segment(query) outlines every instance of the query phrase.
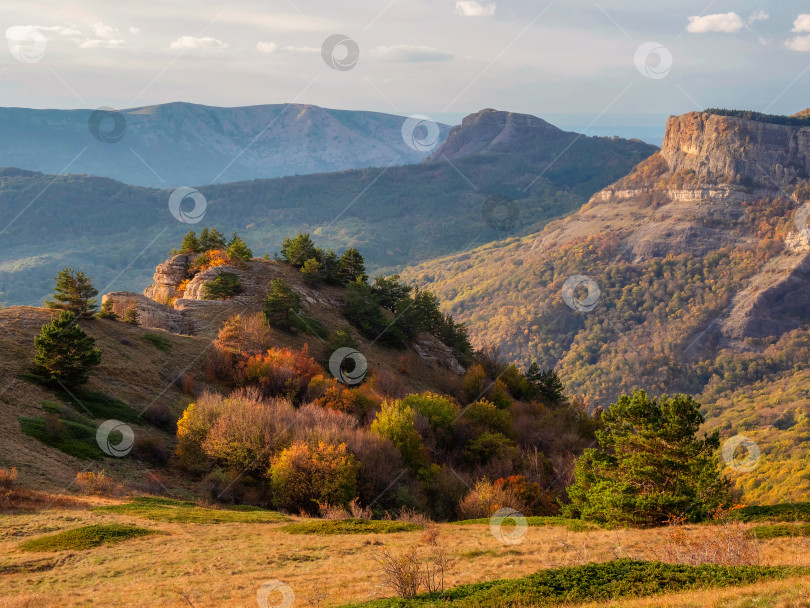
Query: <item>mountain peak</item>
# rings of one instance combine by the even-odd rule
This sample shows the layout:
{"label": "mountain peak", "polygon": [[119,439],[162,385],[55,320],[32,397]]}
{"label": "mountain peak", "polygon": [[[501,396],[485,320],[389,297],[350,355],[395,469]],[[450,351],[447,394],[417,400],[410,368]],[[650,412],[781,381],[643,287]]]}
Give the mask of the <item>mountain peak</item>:
{"label": "mountain peak", "polygon": [[464,118],[461,124],[452,128],[447,139],[427,160],[434,161],[444,158],[450,159],[483,152],[493,153],[504,152],[517,152],[534,146],[539,138],[545,140],[566,138],[572,135],[535,116],[486,108]]}

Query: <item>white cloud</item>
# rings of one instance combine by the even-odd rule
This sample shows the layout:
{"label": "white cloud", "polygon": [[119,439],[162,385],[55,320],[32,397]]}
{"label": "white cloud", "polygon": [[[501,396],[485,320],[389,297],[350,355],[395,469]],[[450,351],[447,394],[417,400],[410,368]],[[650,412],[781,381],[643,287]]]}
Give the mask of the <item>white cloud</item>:
{"label": "white cloud", "polygon": [[290,54],[301,55],[309,55],[318,54],[321,52],[321,48],[311,47],[305,47],[287,46],[283,48],[283,51]]}
{"label": "white cloud", "polygon": [[786,42],[785,45],[788,49],[795,51],[802,52],[810,52],[810,34],[805,36],[798,36],[791,39]]}
{"label": "white cloud", "polygon": [[221,50],[228,48],[229,45],[215,38],[206,37],[182,36],[170,44],[170,49],[181,50],[192,50],[196,49]]}
{"label": "white cloud", "polygon": [[810,32],[810,14],[800,14],[794,22],[792,32]]}
{"label": "white cloud", "polygon": [[119,39],[106,40],[96,39],[87,39],[78,46],[83,49],[96,48],[118,48],[126,44],[126,41]]}
{"label": "white cloud", "polygon": [[745,22],[735,11],[723,14],[716,14],[701,16],[693,16],[689,17],[689,24],[686,30],[691,33],[706,33],[713,32],[732,33],[740,31],[745,27]]}
{"label": "white cloud", "polygon": [[459,0],[456,2],[455,9],[456,13],[469,17],[486,16],[490,16],[494,14],[496,7],[495,3],[491,3],[483,5],[476,0]]}
{"label": "white cloud", "polygon": [[383,61],[394,62],[424,62],[447,61],[453,59],[453,54],[436,49],[432,47],[418,46],[399,45],[397,46],[378,46],[371,52]]}
{"label": "white cloud", "polygon": [[9,40],[25,40],[30,37],[32,32],[36,31],[48,39],[53,39],[57,36],[61,36],[70,39],[76,39],[83,35],[80,31],[72,27],[52,26],[26,25],[9,26],[6,30],[6,38]]}
{"label": "white cloud", "polygon": [[119,30],[115,27],[106,25],[102,22],[98,22],[91,25],[90,28],[97,38],[104,40],[112,40],[120,36]]}
{"label": "white cloud", "polygon": [[273,42],[261,42],[261,41],[256,44],[256,49],[260,52],[269,54],[278,51],[278,45]]}
{"label": "white cloud", "polygon": [[129,29],[129,33],[132,35],[136,35],[140,33],[140,29],[136,27],[130,27]]}
{"label": "white cloud", "polygon": [[748,19],[748,24],[752,24],[756,22],[769,20],[770,16],[766,11],[761,10],[751,15]]}

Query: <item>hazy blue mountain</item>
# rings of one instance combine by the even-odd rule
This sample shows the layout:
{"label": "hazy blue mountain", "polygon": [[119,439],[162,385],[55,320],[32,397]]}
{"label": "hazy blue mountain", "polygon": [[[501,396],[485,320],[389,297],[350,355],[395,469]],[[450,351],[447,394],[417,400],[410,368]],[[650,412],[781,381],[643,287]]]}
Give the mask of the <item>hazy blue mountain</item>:
{"label": "hazy blue mountain", "polygon": [[[230,108],[214,107],[185,103],[171,103],[104,113],[93,110],[46,110],[0,107],[0,129],[3,145],[0,149],[0,166],[10,166],[52,174],[72,173],[109,177],[129,184],[166,188],[345,170],[375,166],[401,165],[417,162],[430,153],[407,146],[401,131],[406,118],[382,113],[325,109],[312,105],[282,104]],[[440,143],[447,134],[448,126],[438,124],[435,133]]]}

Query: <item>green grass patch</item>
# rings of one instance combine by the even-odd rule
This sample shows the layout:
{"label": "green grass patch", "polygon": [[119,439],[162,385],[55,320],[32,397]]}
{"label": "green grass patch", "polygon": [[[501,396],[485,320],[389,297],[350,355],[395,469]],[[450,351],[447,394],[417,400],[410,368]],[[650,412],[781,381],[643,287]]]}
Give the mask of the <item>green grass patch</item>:
{"label": "green grass patch", "polygon": [[[599,528],[595,524],[576,519],[571,519],[562,517],[542,516],[526,517],[527,525],[531,527],[564,527],[570,531],[580,532]],[[480,518],[453,522],[453,524],[458,525],[491,524],[492,518]],[[514,518],[508,517],[501,520],[501,523],[506,526],[514,525]]]}
{"label": "green grass patch", "polygon": [[65,402],[70,404],[79,411],[96,419],[104,420],[113,419],[128,423],[140,424],[142,421],[137,411],[125,403],[98,392],[82,390],[72,390],[70,394],[62,390],[57,392],[58,397]]}
{"label": "green grass patch", "polygon": [[791,575],[810,573],[810,568],[730,566],[706,565],[696,567],[684,565],[622,559],[609,562],[544,570],[522,578],[491,581],[459,586],[439,594],[425,594],[409,599],[395,598],[348,605],[343,608],[426,608],[430,607],[455,608],[514,608],[529,606],[551,606],[585,602],[604,601],[680,592],[690,590],[752,584],[762,580],[784,578]]}
{"label": "green grass patch", "polygon": [[164,336],[151,333],[147,333],[141,336],[141,340],[150,345],[164,352],[170,352],[172,344],[170,340]]}
{"label": "green grass patch", "polygon": [[414,531],[423,529],[422,525],[404,522],[384,520],[345,519],[347,520],[314,520],[289,524],[280,529],[291,534],[334,535],[366,534],[377,533],[381,534]]}
{"label": "green grass patch", "polygon": [[92,525],[48,535],[27,541],[20,545],[21,550],[36,552],[70,550],[86,550],[106,544],[118,543],[128,539],[158,533],[157,531],[130,525],[111,524]]}
{"label": "green grass patch", "polygon": [[297,330],[303,333],[313,335],[323,340],[329,339],[329,332],[323,324],[316,320],[299,313],[292,318],[292,323]]}
{"label": "green grass patch", "polygon": [[115,513],[145,518],[155,521],[206,524],[233,523],[275,523],[289,520],[286,516],[274,511],[270,511],[254,507],[247,507],[241,506],[217,509],[201,507],[192,502],[164,498],[138,497],[125,504],[99,507],[92,510],[100,512]]}
{"label": "green grass patch", "polygon": [[785,524],[776,524],[772,525],[757,526],[750,529],[747,533],[752,537],[762,540],[784,537],[806,537],[810,536],[810,524],[801,524],[797,525]]}
{"label": "green grass patch", "polygon": [[19,417],[18,420],[23,433],[67,454],[82,459],[98,459],[104,455],[99,448],[96,441],[97,427],[60,418],[56,416],[51,421],[41,417]]}
{"label": "green grass patch", "polygon": [[731,511],[730,517],[737,520],[745,522],[758,522],[775,521],[779,522],[810,521],[810,502],[803,502],[799,503],[785,503],[776,505],[756,506],[747,506]]}

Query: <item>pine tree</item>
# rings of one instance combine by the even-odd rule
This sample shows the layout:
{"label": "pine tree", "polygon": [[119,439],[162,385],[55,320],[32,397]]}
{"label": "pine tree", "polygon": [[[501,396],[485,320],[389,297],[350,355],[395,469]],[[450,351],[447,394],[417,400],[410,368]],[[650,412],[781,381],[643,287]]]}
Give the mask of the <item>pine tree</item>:
{"label": "pine tree", "polygon": [[536,362],[533,361],[526,373],[527,379],[531,382],[534,387],[538,397],[552,405],[563,405],[567,403],[567,399],[564,394],[565,386],[559,378],[555,371],[551,369],[542,371]]}
{"label": "pine tree", "polygon": [[662,525],[672,516],[682,516],[692,523],[705,520],[720,507],[730,504],[730,482],[720,474],[718,458],[719,432],[699,438],[696,433],[705,421],[699,410],[701,405],[688,395],[665,396],[651,400],[644,391],[635,391],[632,396],[624,395],[600,417],[605,428],[596,432],[601,450],[589,449],[577,460],[574,483],[567,491],[572,503],[564,508],[567,515],[604,523],[628,525]]}
{"label": "pine tree", "polygon": [[199,253],[201,250],[201,244],[194,231],[193,230],[185,235],[181,244],[180,253],[187,254]]}
{"label": "pine tree", "polygon": [[299,268],[310,258],[319,258],[319,252],[313,243],[309,234],[298,234],[294,239],[286,238],[282,244],[281,255],[283,260]]}
{"label": "pine tree", "polygon": [[339,259],[334,250],[330,249],[323,254],[321,264],[322,265],[321,272],[324,281],[333,285],[341,285],[341,278],[339,273],[340,267]]}
{"label": "pine tree", "polygon": [[365,271],[364,259],[357,249],[353,248],[348,248],[339,259],[339,274],[344,284],[356,282],[367,282],[368,277]]}
{"label": "pine tree", "polygon": [[34,341],[37,352],[33,360],[38,372],[51,382],[60,382],[68,386],[76,386],[86,383],[92,368],[101,362],[101,351],[94,347],[95,339],[89,336],[78,326],[75,315],[68,311],[62,311],[59,318],[43,326],[40,334]]}
{"label": "pine tree", "polygon": [[77,317],[87,319],[92,318],[98,310],[96,297],[99,293],[92,285],[90,279],[80,271],[74,273],[72,269],[66,268],[57,274],[54,292],[51,300],[45,302],[46,307],[54,309],[69,311]]}
{"label": "pine tree", "polygon": [[135,326],[140,325],[140,317],[136,302],[132,299],[129,304],[122,317],[122,321],[131,325]]}
{"label": "pine tree", "polygon": [[199,242],[200,251],[206,251],[226,248],[226,241],[224,235],[215,229],[202,228],[200,235]]}
{"label": "pine tree", "polygon": [[118,314],[114,312],[113,308],[113,304],[112,300],[107,300],[102,303],[101,310],[97,313],[97,317],[105,319],[115,320],[118,319]]}
{"label": "pine tree", "polygon": [[296,292],[292,290],[289,286],[283,279],[278,278],[271,281],[271,289],[267,294],[264,303],[264,313],[271,326],[281,328],[290,331],[294,326],[294,317],[301,313],[301,303],[300,298]]}
{"label": "pine tree", "polygon": [[244,262],[248,262],[252,259],[253,254],[244,241],[234,232],[231,240],[228,244],[227,252],[229,257],[238,259]]}
{"label": "pine tree", "polygon": [[321,274],[321,265],[316,258],[311,258],[305,262],[301,269],[301,273],[305,281],[309,284],[314,284],[320,281],[322,277]]}

